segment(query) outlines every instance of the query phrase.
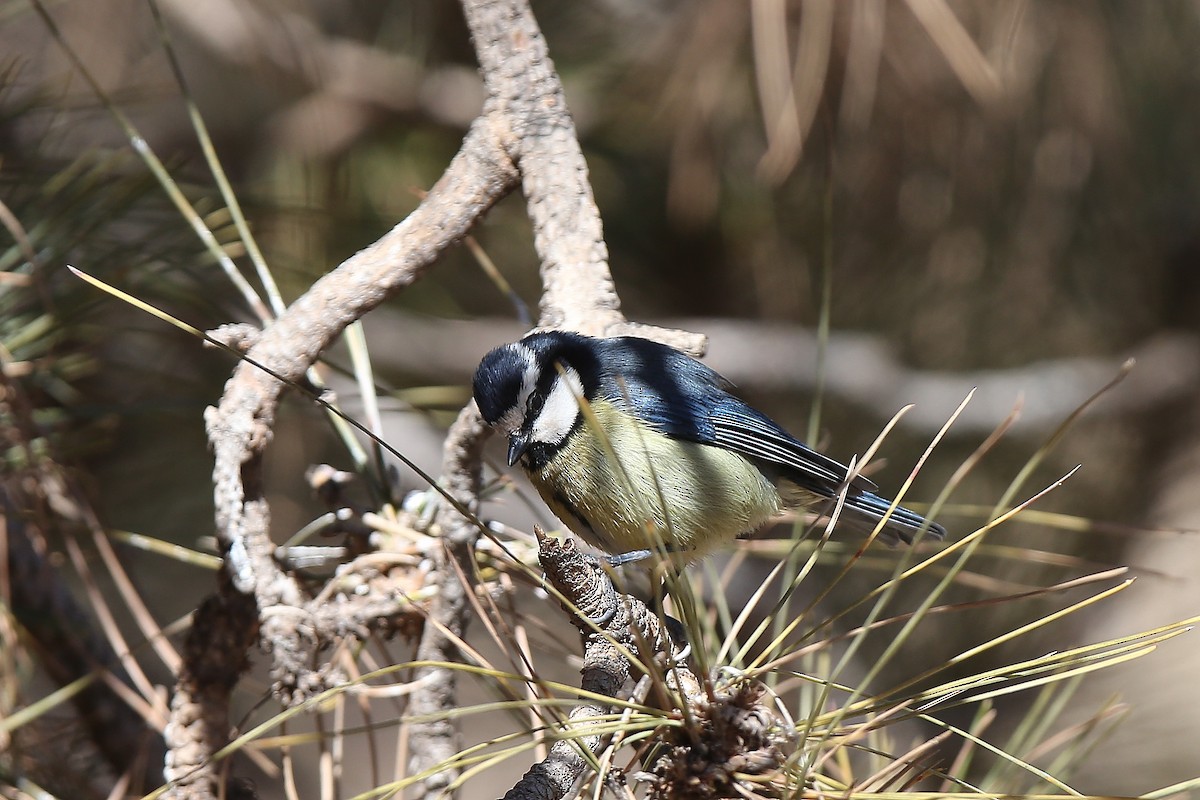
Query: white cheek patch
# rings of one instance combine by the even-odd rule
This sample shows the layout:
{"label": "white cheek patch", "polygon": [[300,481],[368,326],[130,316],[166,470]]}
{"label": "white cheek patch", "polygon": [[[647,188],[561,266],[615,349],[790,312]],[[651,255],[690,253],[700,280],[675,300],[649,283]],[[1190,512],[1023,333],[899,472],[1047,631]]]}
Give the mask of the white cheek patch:
{"label": "white cheek patch", "polygon": [[532,441],[553,444],[561,443],[571,431],[580,414],[580,403],[583,397],[583,385],[576,371],[564,365],[562,373],[557,376],[542,408],[533,424],[530,437]]}
{"label": "white cheek patch", "polygon": [[503,430],[510,435],[518,431],[523,425],[529,397],[535,389],[539,374],[534,353],[526,346],[518,342],[512,346],[523,362],[522,383],[514,406],[500,418],[497,424]]}

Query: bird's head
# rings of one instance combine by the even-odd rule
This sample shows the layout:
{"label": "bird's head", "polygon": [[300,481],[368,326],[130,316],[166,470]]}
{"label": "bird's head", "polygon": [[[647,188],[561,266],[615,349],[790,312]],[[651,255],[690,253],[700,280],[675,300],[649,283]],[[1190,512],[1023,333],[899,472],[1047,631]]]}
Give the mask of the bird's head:
{"label": "bird's head", "polygon": [[509,437],[508,464],[513,466],[532,445],[558,446],[562,444],[581,419],[580,399],[586,397],[584,380],[580,372],[591,360],[578,354],[578,348],[592,341],[580,336],[559,332],[530,334],[520,341],[498,347],[487,354],[480,363],[473,380],[473,394],[482,417],[487,424]]}

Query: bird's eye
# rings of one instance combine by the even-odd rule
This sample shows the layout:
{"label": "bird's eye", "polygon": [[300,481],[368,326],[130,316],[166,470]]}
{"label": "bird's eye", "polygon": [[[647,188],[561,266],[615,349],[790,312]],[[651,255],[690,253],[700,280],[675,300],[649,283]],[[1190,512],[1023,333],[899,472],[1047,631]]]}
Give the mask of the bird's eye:
{"label": "bird's eye", "polygon": [[540,412],[545,402],[545,394],[541,392],[532,392],[529,397],[526,404],[526,419],[534,419]]}

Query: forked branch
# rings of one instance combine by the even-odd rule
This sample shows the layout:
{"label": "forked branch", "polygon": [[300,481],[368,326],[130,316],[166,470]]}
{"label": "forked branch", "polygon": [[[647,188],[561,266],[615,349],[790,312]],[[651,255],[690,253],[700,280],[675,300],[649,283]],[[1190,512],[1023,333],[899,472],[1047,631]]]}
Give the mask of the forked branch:
{"label": "forked branch", "polygon": [[[456,157],[415,211],[386,235],[327,274],[258,336],[234,371],[218,406],[205,417],[215,457],[214,480],[217,532],[229,579],[226,589],[252,598],[257,605],[260,641],[271,655],[276,694],[286,703],[299,702],[325,686],[332,676],[318,664],[317,654],[335,636],[371,628],[371,619],[335,619],[315,605],[307,590],[276,563],[270,532],[270,510],[262,488],[262,455],[271,438],[283,383],[248,363],[253,359],[287,381],[298,381],[348,325],[421,276],[446,248],[460,240],[500,198],[520,184],[527,198],[545,290],[541,304],[541,323],[604,336],[636,331],[693,352],[703,350],[703,337],[630,325],[623,318],[608,269],[600,219],[587,178],[586,166],[546,44],[525,0],[464,0],[464,10],[489,95],[480,117],[473,123]],[[454,447],[447,450],[446,478],[461,503],[471,507],[478,484],[478,445],[484,432],[469,406],[460,418]],[[474,546],[474,535],[463,533],[439,551],[436,577],[447,603],[465,590],[463,556]],[[175,797],[211,797],[216,784],[212,767],[199,766],[180,776],[172,789]],[[423,769],[440,763],[455,734],[452,729],[426,752],[418,736],[413,742],[413,767]],[[430,610],[452,632],[466,628],[465,604],[452,604]],[[192,748],[188,764],[208,763],[195,747],[209,752],[221,742],[210,740],[173,742],[175,749]],[[191,714],[204,714],[207,731],[221,730],[226,708],[189,709]],[[427,624],[422,649],[449,657],[452,646],[427,638],[443,636]],[[447,670],[432,706],[454,704],[453,677]],[[189,696],[225,704],[224,695],[190,685]],[[467,530],[443,514],[441,530]],[[448,773],[426,787],[435,791],[454,777]],[[368,605],[362,613],[383,614],[387,610]],[[192,681],[204,671],[190,669]]]}

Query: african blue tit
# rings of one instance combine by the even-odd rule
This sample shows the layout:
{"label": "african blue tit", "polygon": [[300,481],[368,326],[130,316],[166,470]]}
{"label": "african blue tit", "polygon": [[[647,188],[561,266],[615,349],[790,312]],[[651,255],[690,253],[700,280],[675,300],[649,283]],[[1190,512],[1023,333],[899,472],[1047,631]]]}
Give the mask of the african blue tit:
{"label": "african blue tit", "polygon": [[[678,561],[688,562],[737,537],[752,532],[783,509],[831,502],[845,481],[849,468],[801,443],[764,414],[730,393],[731,384],[709,367],[669,346],[637,337],[599,339],[562,331],[535,332],[486,354],[472,381],[474,397],[485,423],[508,436],[508,464],[520,463],[548,507],[574,532],[590,544],[616,556],[663,547]],[[873,493],[877,485],[858,475],[849,484],[843,514],[873,524],[886,516],[891,502]],[[909,541],[924,527],[927,536],[942,539],[945,529],[900,506],[887,519],[879,538],[890,543]]]}

